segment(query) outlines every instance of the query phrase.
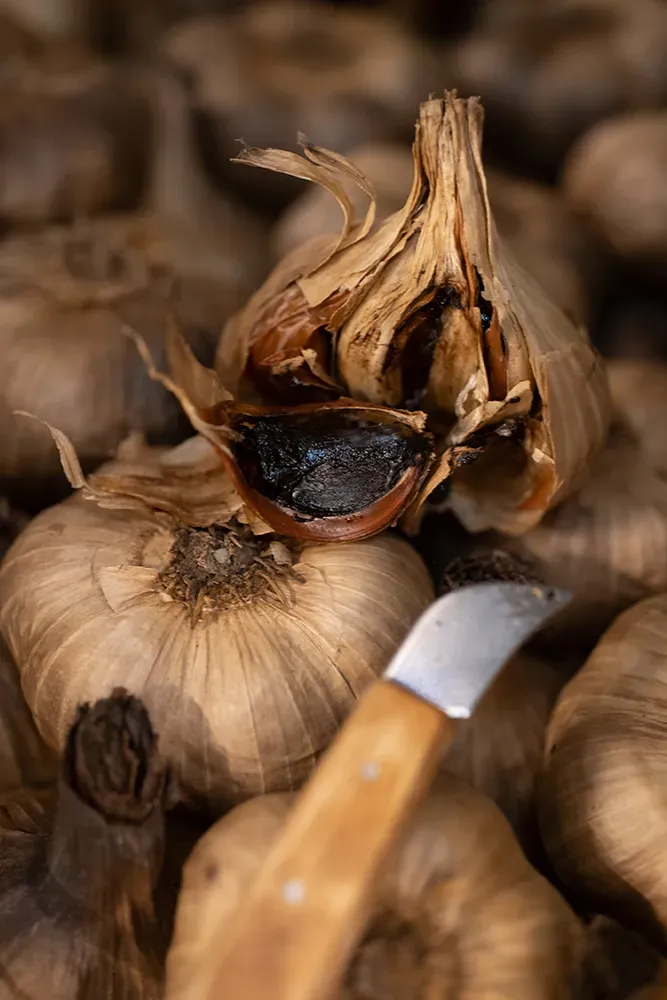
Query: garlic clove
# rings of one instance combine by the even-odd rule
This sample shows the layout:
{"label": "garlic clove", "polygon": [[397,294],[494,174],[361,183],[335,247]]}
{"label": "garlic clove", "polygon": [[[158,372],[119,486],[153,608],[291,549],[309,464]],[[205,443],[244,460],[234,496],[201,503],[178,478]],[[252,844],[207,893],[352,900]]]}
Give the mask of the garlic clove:
{"label": "garlic clove", "polygon": [[216,449],[235,487],[247,507],[272,529],[305,541],[350,541],[368,537],[396,522],[416,494],[432,462],[431,436],[424,431],[425,415],[345,399],[287,407],[236,403],[214,372],[199,363],[173,324],[167,333],[167,352],[174,377],[158,372],[145,342],[134,336],[152,378],[159,381],[178,397],[194,428]]}
{"label": "garlic clove", "polygon": [[[365,937],[358,946],[336,998],[342,1000],[383,1000],[387,997],[503,996],[539,1000],[568,995],[576,974],[581,934],[576,919],[558,893],[530,867],[496,807],[453,776],[440,776],[426,801],[415,810],[374,889],[374,905]],[[232,811],[201,839],[186,866],[167,969],[167,994],[171,1000],[194,1000],[201,992],[200,977],[219,935],[224,934],[274,838],[279,835],[294,797],[277,795],[259,798]]]}
{"label": "garlic clove", "polygon": [[[575,327],[513,259],[495,232],[481,164],[481,108],[478,101],[449,96],[423,103],[413,151],[415,167],[412,189],[402,209],[374,230],[344,226],[338,239],[323,239],[288,256],[225,331],[218,352],[218,371],[235,394],[254,345],[269,334],[273,314],[279,318],[274,336],[298,327],[300,345],[305,335],[327,329],[335,338],[336,374],[352,397],[387,406],[416,406],[429,413],[444,447],[464,446],[473,435],[499,432],[507,439],[499,445],[492,435],[479,462],[453,476],[452,507],[468,528],[477,531],[493,527],[512,533],[524,532],[579,483],[605,436],[608,420],[608,396],[603,368],[584,331]],[[295,154],[246,150],[241,158],[252,165],[298,173]],[[329,153],[307,145],[302,163],[316,162],[329,184],[337,166]],[[425,483],[424,495],[443,477]],[[513,439],[504,424],[520,431]],[[442,469],[449,475],[448,458],[445,454]]]}

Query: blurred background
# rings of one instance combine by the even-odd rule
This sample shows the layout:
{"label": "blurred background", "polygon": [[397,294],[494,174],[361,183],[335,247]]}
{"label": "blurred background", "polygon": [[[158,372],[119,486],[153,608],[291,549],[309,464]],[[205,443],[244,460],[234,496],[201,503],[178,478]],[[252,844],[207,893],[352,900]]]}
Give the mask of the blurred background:
{"label": "blurred background", "polygon": [[667,2],[650,0],[386,0],[361,4],[288,0],[0,0],[0,390],[0,426],[10,428],[0,444],[0,487],[30,510],[50,476],[63,489],[59,462],[44,431],[11,415],[18,408],[41,414],[71,436],[85,469],[107,457],[130,430],[139,429],[155,442],[180,440],[186,430],[176,403],[150,381],[122,324],[140,330],[160,360],[166,301],[202,360],[212,362],[220,329],[285,253],[311,236],[338,229],[340,209],[329,195],[292,178],[229,162],[244,143],[297,149],[297,135],[348,155],[373,180],[381,217],[401,207],[411,185],[410,146],[419,102],[447,88],[482,97],[486,111],[485,158],[491,203],[501,234],[561,308],[589,330],[605,355],[667,358]]}
{"label": "blurred background", "polygon": [[372,0],[367,3],[211,0],[1,0],[0,5],[0,220],[5,231],[153,206],[213,231],[213,220],[230,235],[229,308],[235,308],[281,255],[308,236],[337,227],[337,205],[301,182],[230,163],[242,139],[251,145],[295,148],[298,131],[313,142],[348,154],[370,176],[378,191],[381,214],[396,210],[409,190],[411,171],[409,148],[418,102],[447,88],[482,97],[486,111],[485,153],[492,202],[500,229],[561,306],[588,326],[605,354],[665,354],[663,324],[667,287],[667,4],[656,0]]}

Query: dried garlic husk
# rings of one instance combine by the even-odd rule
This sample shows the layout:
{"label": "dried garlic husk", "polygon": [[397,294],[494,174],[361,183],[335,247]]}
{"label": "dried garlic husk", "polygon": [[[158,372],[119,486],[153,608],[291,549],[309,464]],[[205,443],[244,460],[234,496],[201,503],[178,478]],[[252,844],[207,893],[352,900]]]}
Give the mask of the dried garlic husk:
{"label": "dried garlic husk", "polygon": [[570,153],[564,167],[563,184],[566,196],[574,209],[587,219],[618,255],[641,264],[658,265],[662,271],[667,260],[667,226],[663,182],[667,161],[667,111],[646,111],[602,122],[583,137]]}
{"label": "dried garlic husk", "polygon": [[488,111],[490,131],[503,153],[520,157],[523,165],[552,172],[573,140],[599,120],[619,112],[661,106],[667,93],[667,12],[661,0],[552,0],[536,3],[523,0],[495,0],[484,5],[478,26],[447,53],[448,80],[465,93],[481,94]]}
{"label": "dried garlic husk", "polygon": [[667,392],[667,368],[654,361],[636,362],[619,359],[607,363],[615,415],[608,443],[592,465],[589,477],[580,491],[551,513],[535,529],[508,544],[513,552],[530,562],[534,574],[544,582],[571,590],[576,598],[558,618],[558,629],[563,638],[583,639],[596,638],[617,613],[643,597],[667,588],[667,449],[664,442],[665,401]]}
{"label": "dried garlic husk", "polygon": [[42,735],[50,746],[62,748],[75,706],[122,685],[143,698],[161,734],[161,747],[191,798],[204,797],[213,808],[268,790],[291,790],[304,780],[362,690],[385,668],[393,652],[434,594],[423,561],[405,541],[389,534],[357,545],[301,546],[276,536],[244,508],[214,453],[202,439],[193,439],[172,452],[156,453],[134,443],[86,484],[69,441],[54,431],[70,481],[81,492],[35,518],[10,549],[0,569],[0,625],[20,670],[23,689]]}
{"label": "dried garlic husk", "polygon": [[98,63],[81,51],[56,48],[32,59],[8,62],[0,82],[2,109],[0,116],[0,220],[6,225],[43,223],[81,217],[109,208],[130,206],[140,196],[148,159],[149,111],[144,97],[136,86],[133,74],[120,67]]}
{"label": "dried garlic husk", "polygon": [[[563,1000],[575,978],[580,948],[580,927],[560,895],[527,862],[503,817],[493,804],[455,777],[440,776],[426,801],[419,806],[398,842],[375,891],[375,909],[369,927],[348,968],[344,983],[335,995],[338,1000],[532,1000]],[[262,797],[237,808],[205,834],[186,865],[176,920],[176,929],[167,964],[167,995],[170,1000],[191,1000],[204,994],[206,970],[217,941],[234,919],[237,906],[287,817],[293,795]]]}
{"label": "dried garlic husk", "polygon": [[271,0],[243,6],[228,17],[212,15],[182,21],[167,34],[161,47],[166,56],[192,79],[194,106],[203,118],[220,179],[271,209],[284,204],[300,189],[282,177],[259,177],[229,169],[228,159],[237,154],[239,136],[254,145],[281,146],[291,143],[300,129],[321,145],[346,151],[361,142],[390,139],[412,127],[415,107],[438,81],[438,63],[428,47],[383,12],[297,0]]}
{"label": "dried garlic husk", "polygon": [[[552,300],[577,322],[585,322],[588,316],[591,288],[596,282],[596,256],[589,235],[558,192],[545,186],[517,179],[495,170],[486,170],[490,206],[501,237],[525,269],[533,275]],[[414,163],[409,147],[393,143],[374,143],[351,151],[347,156],[372,184],[376,200],[376,224],[401,208],[411,191]],[[281,216],[273,230],[272,257],[279,259],[314,237],[336,232],[340,224],[340,207],[327,190],[317,187],[304,192]],[[341,182],[358,218],[363,216],[368,201],[364,191],[351,180]]]}
{"label": "dried garlic husk", "polygon": [[167,937],[155,911],[154,896],[164,853],[164,816],[168,777],[147,712],[139,701],[118,690],[110,698],[80,707],[68,732],[59,784],[41,793],[27,787],[0,797],[0,960],[1,996],[40,1000],[71,1000],[75,996],[81,1000],[156,1000],[163,996],[163,966]]}
{"label": "dried garlic husk", "polygon": [[561,192],[547,186],[515,178],[491,169],[487,174],[488,195],[495,222],[503,241],[507,243],[521,265],[530,272],[553,302],[562,308],[575,323],[585,324],[589,318],[591,292],[599,282],[599,254],[585,226],[570,209]]}
{"label": "dried garlic husk", "polygon": [[334,339],[336,376],[350,396],[377,404],[426,410],[439,432],[441,456],[423,488],[419,503],[463,461],[456,448],[473,446],[472,456],[482,455],[472,467],[459,470],[452,483],[452,507],[468,528],[477,531],[492,527],[518,534],[538,522],[546,510],[574,489],[604,438],[607,426],[607,393],[604,371],[583,330],[577,329],[513,260],[497,236],[489,208],[480,156],[482,109],[476,98],[463,102],[450,94],[422,104],[414,148],[415,172],[412,190],[402,210],[372,232],[375,206],[372,198],[364,223],[356,229],[341,180],[352,177],[371,195],[371,187],[353,164],[336,154],[306,144],[303,156],[278,150],[244,149],[240,161],[311,179],[334,193],[345,212],[345,227],[335,240],[321,238],[287,257],[225,330],[218,352],[217,367],[228,390],[237,392],[244,369],[262,370],[264,381],[281,377],[288,362],[295,382],[311,371],[307,355],[330,332]]}
{"label": "dried garlic husk", "polygon": [[[376,202],[376,222],[381,221],[401,208],[411,190],[414,168],[413,159],[409,146],[393,142],[374,142],[356,147],[347,154],[348,159],[359,169],[372,185]],[[310,187],[285,209],[273,228],[271,243],[271,256],[276,262],[308,241],[322,235],[336,233],[340,227],[340,206],[326,189],[319,187]],[[368,195],[351,180],[341,182],[353,208],[355,218],[363,218],[367,205]]]}
{"label": "dried garlic husk", "polygon": [[667,693],[667,598],[664,594],[644,600],[623,613],[607,631],[579,673],[564,687],[549,725],[545,769],[539,800],[543,839],[558,872],[588,905],[642,931],[662,952],[667,946],[667,868],[662,847],[667,825],[667,810],[662,789],[665,770],[664,736]]}
{"label": "dried garlic husk", "polygon": [[169,394],[150,380],[131,340],[123,333],[126,323],[140,333],[158,355],[162,350],[166,317],[171,315],[201,348],[210,351],[226,318],[243,301],[258,275],[261,257],[247,244],[257,233],[244,214],[213,196],[197,172],[189,143],[186,99],[178,82],[150,76],[143,81],[152,99],[156,125],[154,171],[146,206],[140,213],[105,216],[66,227],[55,227],[8,237],[0,246],[0,347],[4,361],[0,387],[0,425],[7,429],[0,443],[0,478],[32,480],[39,488],[47,477],[61,478],[57,458],[47,437],[31,423],[13,416],[14,410],[28,410],[61,427],[71,438],[87,468],[107,458],[130,430],[144,430],[152,440],[172,440],[182,435],[184,420]]}

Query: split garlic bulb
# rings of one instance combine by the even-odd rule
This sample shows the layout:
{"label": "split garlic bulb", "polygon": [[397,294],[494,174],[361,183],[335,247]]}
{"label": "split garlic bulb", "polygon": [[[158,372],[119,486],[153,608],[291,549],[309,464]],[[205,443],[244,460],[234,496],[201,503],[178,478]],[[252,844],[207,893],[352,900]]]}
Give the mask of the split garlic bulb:
{"label": "split garlic bulb", "polygon": [[[576,975],[580,945],[580,928],[571,911],[554,888],[529,865],[504,819],[491,802],[454,777],[441,776],[407,825],[374,891],[375,906],[367,931],[349,965],[343,985],[334,994],[336,1000],[548,1000],[567,998]],[[294,797],[274,795],[253,800],[232,811],[202,838],[185,867],[172,946],[167,961],[167,1000],[195,1000],[204,994],[205,981],[201,978],[219,935],[223,935],[273,840],[279,835]]]}
{"label": "split garlic bulb", "polygon": [[0,625],[20,670],[22,687],[47,744],[61,749],[77,704],[122,686],[143,698],[160,733],[161,746],[190,796],[206,798],[215,808],[265,791],[294,789],[301,784],[364,688],[381,672],[416,618],[432,599],[432,587],[422,560],[404,540],[388,534],[360,544],[298,546],[270,534],[267,527],[247,513],[209,445],[198,438],[167,454],[139,448],[121,462],[107,466],[86,485],[69,442],[57,435],[71,481],[83,491],[35,518],[9,551],[0,569]]}
{"label": "split garlic bulb", "polygon": [[646,599],[623,613],[609,628],[579,673],[563,689],[549,725],[544,776],[539,798],[543,838],[556,869],[585,904],[642,930],[663,952],[667,942],[667,868],[663,846],[667,825],[667,810],[663,790],[667,761],[665,753],[665,707],[667,703],[667,598],[664,594]]}
{"label": "split garlic bulb", "polygon": [[[404,500],[406,530],[416,530],[427,495],[452,476],[451,508],[470,531],[497,529],[516,535],[529,529],[580,484],[608,431],[608,394],[603,367],[584,330],[574,325],[521,266],[498,234],[488,197],[481,155],[483,113],[479,101],[450,94],[421,104],[413,148],[414,180],[403,207],[375,228],[373,188],[358,168],[340,154],[305,143],[302,156],[282,150],[243,149],[238,161],[314,181],[337,197],[345,220],[338,236],[318,238],[288,255],[223,331],[215,366],[230,398],[244,392],[243,377],[277,394],[288,376],[292,404],[317,392],[386,407],[411,411],[429,419],[436,445],[424,481]],[[344,185],[353,181],[369,198],[364,222],[358,224]],[[229,420],[224,413],[219,434],[228,436]]]}

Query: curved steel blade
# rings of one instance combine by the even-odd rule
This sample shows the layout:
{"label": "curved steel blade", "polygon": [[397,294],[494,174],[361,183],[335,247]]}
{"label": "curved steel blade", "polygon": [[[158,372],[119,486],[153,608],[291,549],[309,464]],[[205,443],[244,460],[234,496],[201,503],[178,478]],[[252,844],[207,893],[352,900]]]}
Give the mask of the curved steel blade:
{"label": "curved steel blade", "polygon": [[504,665],[528,638],[569,602],[572,595],[564,590],[534,585],[503,582],[486,582],[462,587],[441,597],[422,615],[390,663],[383,678],[399,683],[453,718],[467,718]]}

